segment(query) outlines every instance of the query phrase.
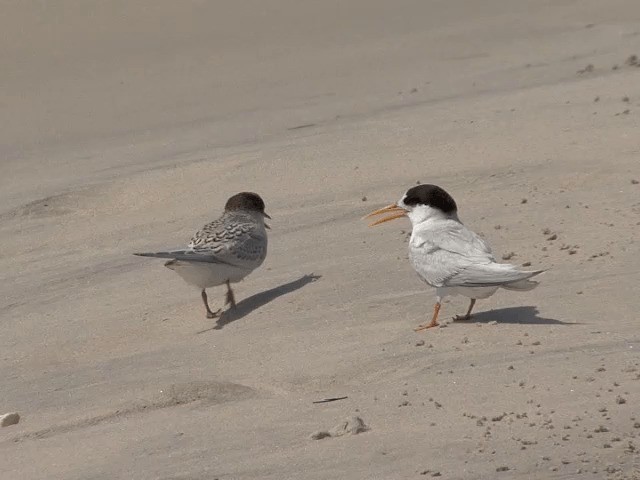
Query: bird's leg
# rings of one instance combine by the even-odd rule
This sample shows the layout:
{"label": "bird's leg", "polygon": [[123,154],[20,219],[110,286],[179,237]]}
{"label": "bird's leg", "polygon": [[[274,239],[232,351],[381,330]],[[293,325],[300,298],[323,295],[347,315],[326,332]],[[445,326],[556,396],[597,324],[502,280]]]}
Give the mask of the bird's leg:
{"label": "bird's leg", "polygon": [[205,289],[202,289],[201,296],[206,309],[206,317],[209,318],[213,318],[217,317],[220,313],[221,309],[215,312],[211,311],[211,310],[208,304],[208,300],[207,295]]}
{"label": "bird's leg", "polygon": [[228,290],[227,289],[226,300],[225,305],[230,304],[232,309],[236,309],[236,304],[234,294],[229,281],[226,282],[226,283]]}
{"label": "bird's leg", "polygon": [[441,306],[440,301],[436,302],[434,306],[434,310],[431,322],[428,324],[419,326],[413,330],[416,331],[416,332],[430,328],[432,328],[438,326],[437,320],[438,316]]}
{"label": "bird's leg", "polygon": [[476,301],[477,300],[472,298],[470,301],[470,304],[467,311],[466,315],[462,316],[458,315],[453,319],[456,321],[468,320],[471,319],[471,313]]}

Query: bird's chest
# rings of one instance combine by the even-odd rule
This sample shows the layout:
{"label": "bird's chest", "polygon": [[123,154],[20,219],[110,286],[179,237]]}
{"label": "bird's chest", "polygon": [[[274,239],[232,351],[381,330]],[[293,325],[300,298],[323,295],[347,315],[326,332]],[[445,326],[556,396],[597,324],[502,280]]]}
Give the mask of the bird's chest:
{"label": "bird's chest", "polygon": [[409,252],[410,258],[420,258],[427,257],[439,248],[431,241],[423,236],[418,235],[413,232],[410,238],[409,245]]}
{"label": "bird's chest", "polygon": [[431,263],[433,253],[438,249],[435,245],[427,240],[418,236],[412,235],[409,244],[409,259],[412,266],[418,271],[422,270]]}

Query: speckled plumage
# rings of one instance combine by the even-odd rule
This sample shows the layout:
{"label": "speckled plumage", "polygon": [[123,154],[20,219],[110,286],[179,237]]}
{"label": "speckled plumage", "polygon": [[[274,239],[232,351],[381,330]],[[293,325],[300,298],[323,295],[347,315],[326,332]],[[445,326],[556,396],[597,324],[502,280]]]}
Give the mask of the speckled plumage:
{"label": "speckled plumage", "polygon": [[266,257],[268,243],[264,218],[270,218],[264,211],[264,203],[258,195],[246,191],[229,198],[225,210],[221,217],[203,226],[192,238],[187,248],[151,253],[138,253],[134,255],[171,259],[164,265],[179,274],[186,282],[202,289],[202,297],[207,310],[207,316],[211,318],[215,314],[209,310],[205,289],[226,284],[228,289],[226,302],[235,305],[233,293],[229,284],[239,282],[262,264]]}
{"label": "speckled plumage", "polygon": [[188,246],[189,250],[201,255],[214,255],[218,260],[228,263],[254,269],[258,267],[266,257],[267,245],[267,238],[264,226],[260,227],[251,214],[236,211],[226,212],[219,218],[203,226],[192,238]]}

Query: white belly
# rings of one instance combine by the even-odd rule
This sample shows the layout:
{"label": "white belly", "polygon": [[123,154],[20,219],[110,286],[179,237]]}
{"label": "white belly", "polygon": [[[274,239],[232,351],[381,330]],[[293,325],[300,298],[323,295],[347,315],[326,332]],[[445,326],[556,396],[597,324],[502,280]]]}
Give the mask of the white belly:
{"label": "white belly", "polygon": [[495,286],[488,287],[445,287],[437,290],[442,290],[443,296],[452,295],[462,295],[469,298],[480,299],[485,299],[493,295],[497,291],[499,287]]}
{"label": "white belly", "polygon": [[209,288],[221,285],[227,282],[236,283],[243,279],[253,270],[244,269],[229,265],[200,262],[187,262],[174,260],[166,263],[165,266],[179,274],[187,283],[202,289]]}

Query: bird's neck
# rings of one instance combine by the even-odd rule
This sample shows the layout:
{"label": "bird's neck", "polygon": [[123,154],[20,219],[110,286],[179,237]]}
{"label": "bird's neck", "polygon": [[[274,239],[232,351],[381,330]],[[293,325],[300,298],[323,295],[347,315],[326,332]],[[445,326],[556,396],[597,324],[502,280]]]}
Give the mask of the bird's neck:
{"label": "bird's neck", "polygon": [[459,219],[456,211],[448,213],[445,213],[438,209],[427,206],[420,206],[415,208],[407,214],[412,224],[413,229],[427,227],[433,223],[436,223],[444,221],[453,221],[461,223]]}

